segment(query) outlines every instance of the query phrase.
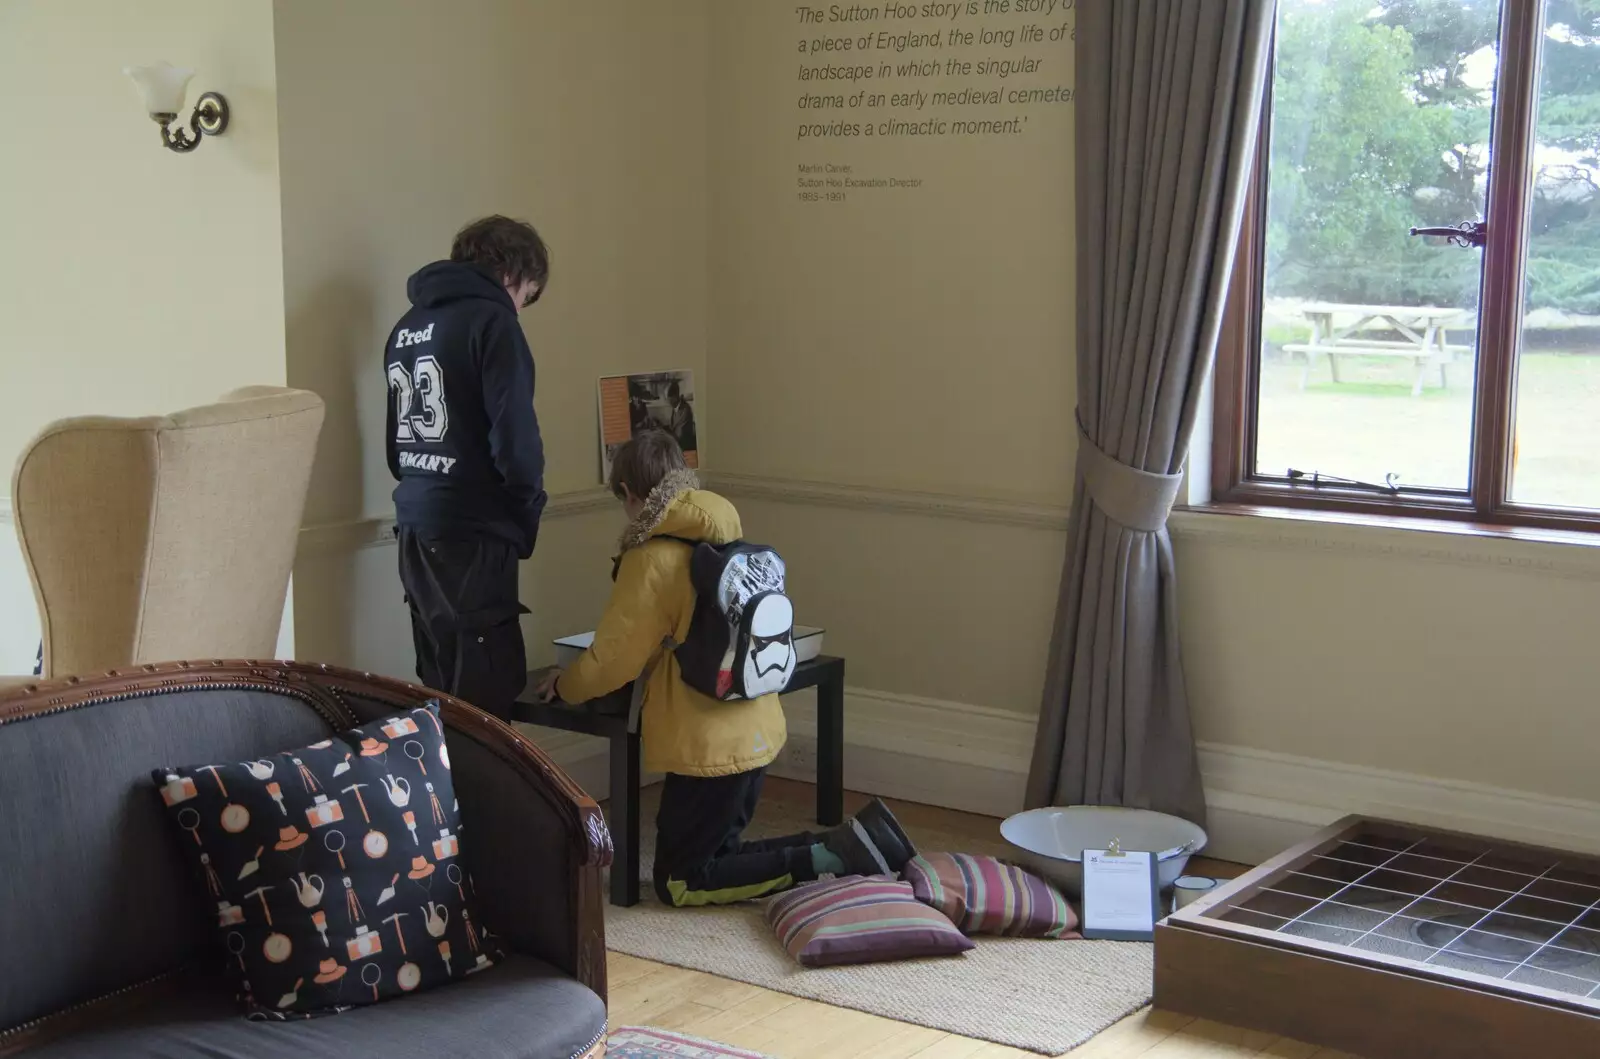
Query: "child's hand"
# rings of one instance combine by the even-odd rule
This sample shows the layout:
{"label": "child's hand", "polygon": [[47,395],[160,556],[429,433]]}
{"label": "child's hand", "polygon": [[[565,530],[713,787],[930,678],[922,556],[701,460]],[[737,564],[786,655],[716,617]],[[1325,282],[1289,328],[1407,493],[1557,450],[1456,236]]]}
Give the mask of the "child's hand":
{"label": "child's hand", "polygon": [[537,701],[541,703],[548,703],[554,701],[557,697],[557,683],[563,671],[560,667],[551,667],[538,678],[535,685],[534,694]]}

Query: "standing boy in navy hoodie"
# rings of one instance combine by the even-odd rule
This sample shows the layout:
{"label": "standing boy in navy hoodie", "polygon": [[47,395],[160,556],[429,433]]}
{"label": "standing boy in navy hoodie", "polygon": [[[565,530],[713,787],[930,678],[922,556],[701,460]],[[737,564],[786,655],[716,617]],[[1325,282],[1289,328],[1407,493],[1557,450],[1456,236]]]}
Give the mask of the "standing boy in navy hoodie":
{"label": "standing boy in navy hoodie", "polygon": [[534,408],[534,363],[517,314],[537,301],[548,279],[548,250],[537,232],[527,223],[493,215],[468,225],[456,235],[449,260],[429,264],[408,279],[407,292],[413,307],[398,321],[386,344],[385,367],[389,391],[386,443],[389,469],[399,483],[394,493],[398,527],[399,573],[410,609],[419,680],[504,718],[526,683],[525,651],[519,625],[518,562],[532,555],[545,502],[543,448]]}

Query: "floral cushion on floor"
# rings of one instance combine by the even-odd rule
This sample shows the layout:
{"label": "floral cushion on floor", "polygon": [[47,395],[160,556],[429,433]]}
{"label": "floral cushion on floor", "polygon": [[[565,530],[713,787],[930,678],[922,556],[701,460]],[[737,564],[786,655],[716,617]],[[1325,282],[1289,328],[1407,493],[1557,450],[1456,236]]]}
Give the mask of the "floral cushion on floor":
{"label": "floral cushion on floor", "polygon": [[945,853],[921,854],[908,863],[903,874],[918,900],[943,913],[965,933],[1036,938],[1077,938],[1078,918],[1064,896],[1041,878],[993,857]]}
{"label": "floral cushion on floor", "polygon": [[280,1018],[330,1013],[443,984],[492,965],[501,955],[472,906],[472,883],[461,861],[459,811],[453,791],[449,754],[436,703],[304,747],[252,761],[156,769],[152,776],[205,903],[251,1017]]}
{"label": "floral cushion on floor", "polygon": [[961,954],[974,946],[947,917],[916,900],[910,884],[885,876],[861,877],[854,876],[808,884],[772,899],[766,915],[786,951],[803,966],[814,967]]}

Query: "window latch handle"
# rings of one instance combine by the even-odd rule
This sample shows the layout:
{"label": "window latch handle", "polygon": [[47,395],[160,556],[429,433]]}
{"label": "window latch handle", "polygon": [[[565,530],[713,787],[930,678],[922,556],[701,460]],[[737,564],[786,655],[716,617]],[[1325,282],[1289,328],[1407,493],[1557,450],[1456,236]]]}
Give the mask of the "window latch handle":
{"label": "window latch handle", "polygon": [[1422,227],[1410,227],[1409,232],[1410,236],[1441,237],[1461,248],[1482,247],[1486,244],[1488,231],[1486,223],[1479,221],[1466,221],[1454,226]]}

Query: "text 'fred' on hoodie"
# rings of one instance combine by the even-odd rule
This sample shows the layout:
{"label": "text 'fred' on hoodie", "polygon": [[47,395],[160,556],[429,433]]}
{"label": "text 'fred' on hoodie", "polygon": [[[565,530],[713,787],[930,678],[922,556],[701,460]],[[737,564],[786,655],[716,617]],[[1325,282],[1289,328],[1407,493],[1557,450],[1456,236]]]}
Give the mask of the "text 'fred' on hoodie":
{"label": "text 'fred' on hoodie", "polygon": [[385,367],[389,392],[386,444],[389,469],[399,483],[393,495],[399,524],[417,529],[491,534],[511,542],[525,559],[533,550],[546,497],[543,486],[544,452],[534,407],[535,373],[533,359],[511,297],[491,272],[471,264],[443,261],[428,265],[409,278],[407,291],[412,307],[392,330],[386,346]]}

